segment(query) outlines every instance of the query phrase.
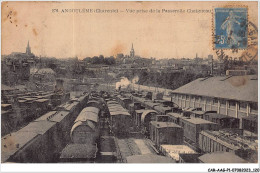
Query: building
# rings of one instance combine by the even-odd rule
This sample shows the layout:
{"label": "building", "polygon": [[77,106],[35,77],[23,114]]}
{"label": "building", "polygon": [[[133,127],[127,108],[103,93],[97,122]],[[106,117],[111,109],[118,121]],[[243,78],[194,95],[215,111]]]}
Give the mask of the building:
{"label": "building", "polygon": [[240,119],[240,128],[242,122],[241,118],[245,116],[258,115],[258,80],[257,76],[253,75],[249,75],[245,76],[224,76],[214,77],[200,78],[193,81],[171,92],[173,102],[177,104],[183,108],[190,107],[194,108],[197,107],[201,107],[203,111],[217,111],[217,113],[235,117]]}
{"label": "building", "polygon": [[31,49],[29,44],[29,40],[26,48],[26,53],[27,55],[31,55],[32,53],[31,54]]}
{"label": "building", "polygon": [[26,52],[25,53],[19,52],[12,52],[9,56],[8,54],[7,59],[11,59],[10,58],[14,60],[22,61],[26,61],[26,64],[27,62],[30,66],[34,65],[37,58],[36,57],[31,51],[31,47],[30,46],[29,41],[28,41],[26,49]]}
{"label": "building", "polygon": [[133,47],[133,43],[132,42],[132,47],[130,53],[130,58],[135,58],[135,52]]}

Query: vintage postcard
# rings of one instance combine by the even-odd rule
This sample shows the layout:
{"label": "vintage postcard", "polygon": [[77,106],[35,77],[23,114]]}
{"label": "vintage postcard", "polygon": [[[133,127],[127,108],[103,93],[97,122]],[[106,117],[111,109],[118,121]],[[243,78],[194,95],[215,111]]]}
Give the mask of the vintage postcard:
{"label": "vintage postcard", "polygon": [[[122,2],[84,1],[52,1],[44,2],[2,1],[1,7],[1,165],[12,170],[21,163],[30,168],[30,163],[52,163],[56,165],[62,164],[61,169],[70,170],[76,166],[65,167],[72,163],[82,166],[107,163],[104,167],[114,165],[110,171],[122,163],[150,164],[145,171],[180,171],[193,172],[196,168],[204,172],[259,172],[258,159],[258,1],[195,1],[191,2],[171,1],[128,1]],[[207,167],[211,163],[223,165]],[[132,171],[131,167],[122,171]],[[41,164],[43,170],[48,169]],[[170,168],[165,168],[165,164]]]}

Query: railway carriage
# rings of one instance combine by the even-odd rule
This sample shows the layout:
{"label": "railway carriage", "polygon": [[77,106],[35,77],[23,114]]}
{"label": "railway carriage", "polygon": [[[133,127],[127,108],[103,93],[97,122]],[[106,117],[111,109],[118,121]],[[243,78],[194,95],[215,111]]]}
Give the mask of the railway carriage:
{"label": "railway carriage", "polygon": [[165,115],[170,112],[172,112],[172,107],[167,106],[163,105],[156,105],[158,106],[154,106],[154,109],[159,113]]}
{"label": "railway carriage", "polygon": [[237,118],[236,118],[229,116],[221,114],[213,113],[205,113],[204,115],[204,119],[215,123],[219,124],[220,128],[239,128],[239,124],[240,120]]}
{"label": "railway carriage", "polygon": [[98,108],[92,107],[86,107],[86,108],[82,110],[78,117],[76,119],[70,133],[72,142],[74,143],[83,144],[87,144],[94,145],[96,142],[98,138],[99,134],[99,111],[101,111],[96,109]]}
{"label": "railway carriage", "polygon": [[94,162],[98,150],[97,145],[97,143],[99,139],[100,133],[100,119],[99,115],[100,113],[100,109],[96,107],[85,107],[80,113],[74,122],[70,132],[70,135],[72,143],[69,144],[62,150],[60,158],[60,162]]}
{"label": "railway carriage", "polygon": [[38,122],[33,122],[18,131],[6,136],[2,138],[2,162],[7,162],[30,163],[46,163],[53,162],[53,157],[52,153],[54,146],[53,148],[54,133],[56,129],[55,122],[47,121],[42,121]]}
{"label": "railway carriage", "polygon": [[154,110],[146,110],[142,113],[141,118],[141,129],[142,133],[146,135],[147,136],[149,136],[150,123],[151,121],[155,121],[156,119],[156,115],[157,117],[158,112]]}
{"label": "railway carriage", "polygon": [[163,144],[171,144],[176,145],[183,144],[183,128],[180,126],[174,123],[170,122],[163,122],[151,121],[150,124],[150,139],[153,141],[157,148],[158,148]]}
{"label": "railway carriage", "polygon": [[243,129],[252,133],[257,134],[258,134],[258,116],[255,116],[251,115],[247,117],[242,117],[242,129]]}
{"label": "railway carriage", "polygon": [[184,137],[186,142],[197,149],[198,148],[199,138],[199,133],[203,130],[219,130],[219,125],[215,123],[203,119],[197,118],[185,118],[181,119],[181,126],[183,127],[184,131]]}
{"label": "railway carriage", "polygon": [[114,112],[110,112],[110,115],[111,129],[112,130],[114,134],[119,135],[127,135],[129,133],[131,126],[131,115],[126,111],[112,111]]}

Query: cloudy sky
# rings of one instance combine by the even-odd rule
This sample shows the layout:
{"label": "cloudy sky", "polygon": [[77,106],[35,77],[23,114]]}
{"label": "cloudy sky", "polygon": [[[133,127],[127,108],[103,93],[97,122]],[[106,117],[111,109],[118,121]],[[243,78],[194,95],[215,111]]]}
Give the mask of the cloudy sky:
{"label": "cloudy sky", "polygon": [[[81,59],[88,56],[100,55],[109,56],[119,53],[129,54],[132,42],[137,55],[148,58],[153,57],[158,58],[180,58],[185,57],[194,58],[197,52],[199,57],[207,57],[208,54],[215,54],[212,43],[212,25],[213,15],[211,12],[205,13],[188,13],[188,10],[204,10],[213,11],[214,7],[224,7],[238,5],[248,6],[248,12],[249,20],[257,25],[257,2],[163,2],[2,2],[2,54],[9,54],[12,52],[24,52],[29,39],[33,54],[40,56],[52,56],[58,58],[64,58],[77,56]],[[62,10],[69,9],[84,9],[118,10],[118,13],[80,13],[70,12],[62,13]],[[125,9],[144,10],[148,10],[148,13],[128,13]],[[162,9],[171,10],[178,10],[183,9],[185,13],[178,12],[172,13],[162,13]],[[151,9],[156,10],[160,10],[160,13],[149,13]],[[53,9],[58,9],[58,12],[53,12]]]}

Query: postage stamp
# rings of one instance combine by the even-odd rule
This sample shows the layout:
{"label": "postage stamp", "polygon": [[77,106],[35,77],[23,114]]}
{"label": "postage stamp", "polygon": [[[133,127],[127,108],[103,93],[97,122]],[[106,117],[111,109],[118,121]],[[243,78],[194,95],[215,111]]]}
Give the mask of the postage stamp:
{"label": "postage stamp", "polygon": [[248,45],[248,25],[247,8],[215,8],[214,19],[215,17],[214,26],[215,37],[214,44],[214,48],[217,49],[246,49]]}

